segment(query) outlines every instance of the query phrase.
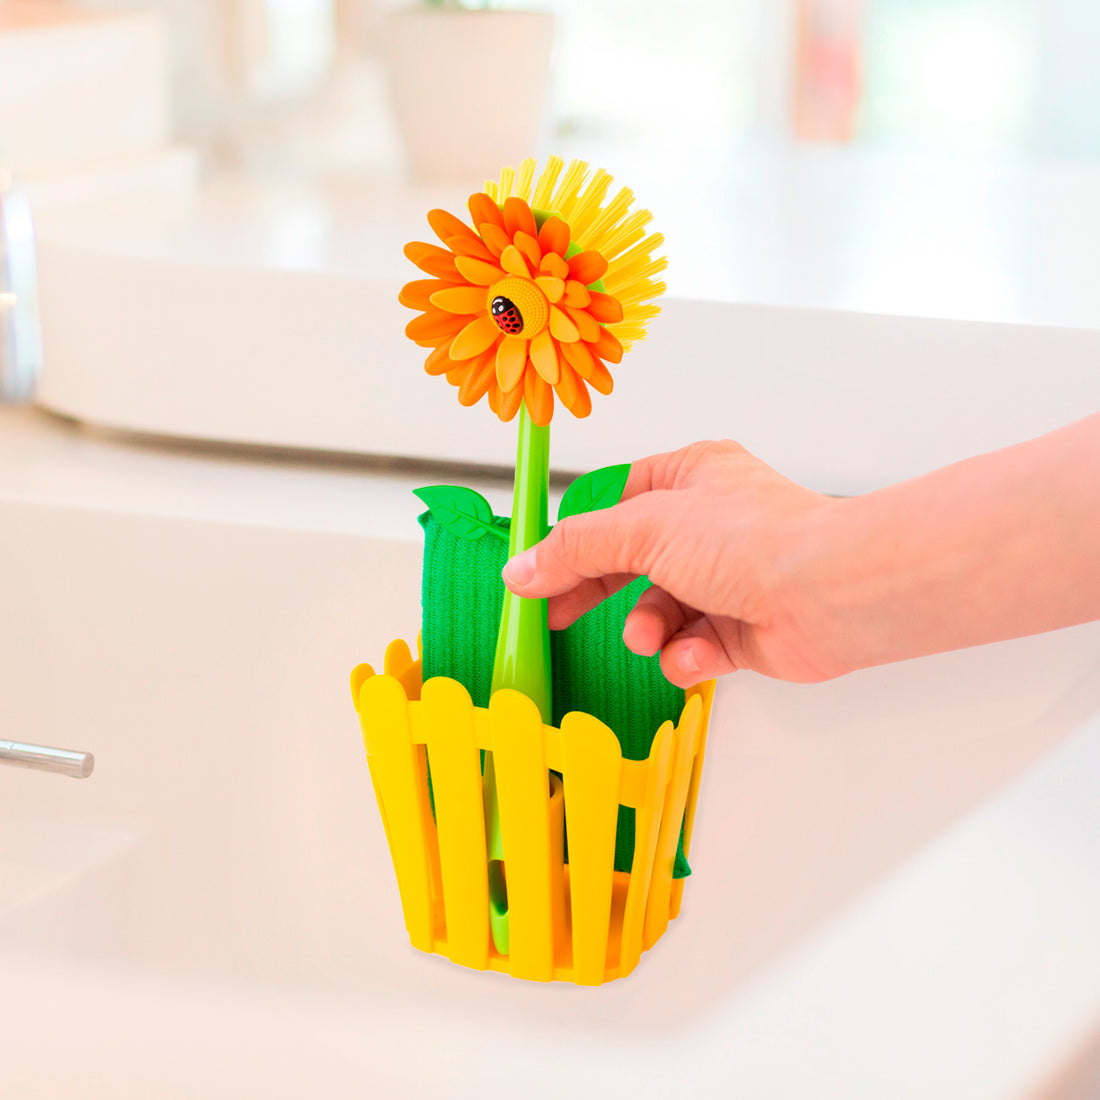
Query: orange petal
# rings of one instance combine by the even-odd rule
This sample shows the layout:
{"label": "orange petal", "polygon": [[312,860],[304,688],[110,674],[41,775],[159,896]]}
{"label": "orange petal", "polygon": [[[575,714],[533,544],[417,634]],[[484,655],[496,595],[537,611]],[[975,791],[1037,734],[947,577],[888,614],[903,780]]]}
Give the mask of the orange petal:
{"label": "orange petal", "polygon": [[562,280],[548,276],[537,276],[534,281],[543,293],[549,302],[554,303],[558,302],[562,298],[565,288],[565,284]]}
{"label": "orange petal", "polygon": [[542,254],[536,239],[523,231],[518,231],[514,237],[514,243],[529,264],[532,271],[537,271],[541,260]]}
{"label": "orange petal", "polygon": [[506,272],[512,275],[529,278],[530,272],[526,261],[521,253],[515,245],[510,245],[501,253],[500,262]]}
{"label": "orange petal", "polygon": [[456,282],[460,280],[456,269],[454,255],[447,250],[424,242],[410,242],[403,247],[405,256],[422,270],[431,275]]}
{"label": "orange petal", "polygon": [[[515,416],[523,402],[524,390],[521,385],[508,392],[501,392],[497,386],[492,386],[490,390],[490,405],[501,420],[507,422],[512,420]],[[496,403],[494,408],[492,399],[495,395]]]}
{"label": "orange petal", "polygon": [[431,295],[431,303],[440,309],[453,314],[462,314],[469,315],[478,313],[486,309],[486,292],[483,288],[474,286],[461,286],[437,291]]}
{"label": "orange petal", "polygon": [[452,364],[452,368],[446,372],[446,380],[453,386],[458,387],[464,382],[468,375],[473,361],[467,361],[456,364]]}
{"label": "orange petal", "polygon": [[456,336],[464,327],[469,318],[456,316],[441,310],[433,309],[411,320],[406,326],[405,333],[409,338],[422,346],[433,346],[448,338]]}
{"label": "orange petal", "polygon": [[457,257],[454,262],[458,271],[468,282],[482,286],[488,286],[504,278],[504,272],[494,265],[472,257]]}
{"label": "orange petal", "polygon": [[557,384],[560,376],[557,347],[549,331],[544,329],[530,341],[530,358],[536,370],[545,381],[551,385]]}
{"label": "orange petal", "polygon": [[593,251],[584,251],[574,256],[567,261],[570,270],[571,276],[587,286],[601,278],[607,271],[607,262],[600,253]]}
{"label": "orange petal", "polygon": [[501,335],[494,320],[487,314],[468,322],[451,344],[450,356],[454,361],[472,358],[492,346]]}
{"label": "orange petal", "polygon": [[528,340],[507,335],[501,342],[496,355],[496,379],[502,390],[507,392],[516,387],[520,380],[527,361],[528,353]]}
{"label": "orange petal", "polygon": [[539,269],[540,273],[564,280],[569,277],[569,268],[567,263],[559,256],[551,253],[544,255],[540,262]]}
{"label": "orange petal", "polygon": [[605,328],[601,330],[600,336],[593,349],[596,355],[603,359],[616,364],[622,361],[623,351],[622,345],[615,335]]}
{"label": "orange petal", "polygon": [[450,342],[449,340],[442,343],[434,349],[425,362],[425,371],[430,375],[437,376],[445,373],[454,367],[454,361],[449,357]]}
{"label": "orange petal", "polygon": [[550,306],[549,330],[552,336],[562,342],[574,342],[579,340],[579,333],[577,328],[561,309],[556,306]]}
{"label": "orange petal", "polygon": [[570,231],[568,225],[559,217],[555,215],[545,221],[538,234],[538,242],[543,253],[555,253],[563,257],[568,249],[570,241]]}
{"label": "orange petal", "polygon": [[523,390],[523,397],[532,421],[536,426],[546,426],[552,421],[554,406],[553,388],[534,371],[528,371],[525,376],[525,382]]}
{"label": "orange petal", "polygon": [[453,253],[457,256],[470,256],[491,263],[495,260],[495,256],[478,237],[472,236],[468,237],[452,237],[446,243]]}
{"label": "orange petal", "polygon": [[592,295],[584,284],[574,279],[570,279],[565,283],[564,304],[576,308],[585,308],[589,305]]}
{"label": "orange petal", "polygon": [[458,399],[463,406],[471,406],[477,403],[488,391],[494,380],[495,374],[495,361],[491,352],[486,352],[471,363],[469,372],[459,388]]}
{"label": "orange petal", "polygon": [[431,294],[439,290],[445,289],[454,285],[438,279],[428,279],[426,280],[415,280],[405,284],[399,295],[399,302],[406,307],[423,311],[429,308]]}
{"label": "orange petal", "polygon": [[588,381],[591,386],[603,395],[609,395],[613,388],[613,378],[601,359],[594,358],[594,367]]}
{"label": "orange petal", "polygon": [[596,361],[588,345],[579,341],[560,345],[564,358],[581,377],[587,379],[591,377],[595,369]]}
{"label": "orange petal", "polygon": [[498,257],[511,242],[507,234],[501,226],[491,223],[481,223],[478,228],[482,239],[493,255]]}
{"label": "orange petal", "polygon": [[505,199],[503,206],[503,221],[505,230],[514,239],[516,232],[524,232],[533,237],[537,236],[538,230],[534,217],[528,204],[518,197],[513,196]]}
{"label": "orange petal", "polygon": [[499,208],[489,195],[483,192],[472,194],[468,201],[468,208],[472,216],[473,224],[479,227],[479,232],[483,223],[493,224],[503,229],[504,225],[503,217]]}
{"label": "orange petal", "polygon": [[450,247],[450,239],[456,237],[475,237],[474,231],[457,217],[443,209],[434,209],[428,212],[427,219],[429,224],[439,239]]}
{"label": "orange petal", "polygon": [[563,362],[561,366],[561,378],[554,390],[562,403],[575,417],[584,418],[590,414],[592,407],[591,399],[585,384],[568,364]]}
{"label": "orange petal", "polygon": [[602,330],[598,324],[587,312],[570,307],[566,307],[566,312],[577,327],[582,340],[594,344],[599,338]]}
{"label": "orange petal", "polygon": [[623,309],[621,303],[615,298],[609,295],[597,292],[591,292],[591,303],[588,307],[588,311],[595,320],[605,323],[617,323],[623,320]]}

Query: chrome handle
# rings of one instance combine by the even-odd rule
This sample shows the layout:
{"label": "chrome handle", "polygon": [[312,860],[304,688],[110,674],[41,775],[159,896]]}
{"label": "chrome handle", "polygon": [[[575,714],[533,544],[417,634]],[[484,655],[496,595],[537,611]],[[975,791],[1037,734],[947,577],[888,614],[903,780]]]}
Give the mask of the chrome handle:
{"label": "chrome handle", "polygon": [[0,762],[64,774],[76,778],[86,778],[91,774],[94,766],[94,758],[92,754],[10,741],[0,740]]}

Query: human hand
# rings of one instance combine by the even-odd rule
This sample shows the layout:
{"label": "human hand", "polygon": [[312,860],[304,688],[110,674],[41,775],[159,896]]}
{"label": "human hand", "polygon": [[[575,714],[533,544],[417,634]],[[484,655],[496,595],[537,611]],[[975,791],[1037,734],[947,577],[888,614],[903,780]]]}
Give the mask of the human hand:
{"label": "human hand", "polygon": [[621,502],[612,508],[567,518],[556,525],[544,542],[509,561],[502,574],[506,583],[517,595],[549,599],[550,628],[562,629],[638,575],[647,575],[652,582],[627,618],[622,638],[630,650],[648,657],[660,651],[662,671],[672,683],[685,687],[736,669],[750,668],[781,679],[812,682],[850,671],[815,640],[796,585],[787,582],[803,541],[811,538],[817,515],[841,503],[792,483],[734,442],[708,442],[634,462]]}

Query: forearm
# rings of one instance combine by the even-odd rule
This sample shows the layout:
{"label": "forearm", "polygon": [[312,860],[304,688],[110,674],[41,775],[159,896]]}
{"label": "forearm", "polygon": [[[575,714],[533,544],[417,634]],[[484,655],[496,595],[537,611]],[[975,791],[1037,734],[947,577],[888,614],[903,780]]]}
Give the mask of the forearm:
{"label": "forearm", "polygon": [[801,630],[829,649],[844,668],[856,668],[1048,630],[1100,618],[1100,414],[1037,439],[968,460],[864,496],[844,501],[813,516],[801,546],[784,564],[791,592],[787,603]]}

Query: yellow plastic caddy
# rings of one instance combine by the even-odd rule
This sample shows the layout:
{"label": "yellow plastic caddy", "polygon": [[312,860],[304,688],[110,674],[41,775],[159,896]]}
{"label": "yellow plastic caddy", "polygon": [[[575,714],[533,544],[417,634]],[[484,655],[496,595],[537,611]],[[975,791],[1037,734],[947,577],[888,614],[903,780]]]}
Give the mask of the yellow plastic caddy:
{"label": "yellow plastic caddy", "polygon": [[[422,664],[399,639],[388,646],[382,676],[364,663],[352,672],[351,688],[362,729],[371,776],[396,873],[406,926],[413,946],[471,968],[504,971],[518,978],[597,985],[629,974],[680,911],[683,882],[672,877],[681,824],[685,855],[689,850],[714,684],[713,680],[689,690],[679,723],[665,722],[655,734],[648,760],[623,760],[614,732],[588,713],[566,714],[559,729],[542,723],[537,707],[523,694],[506,689],[494,693],[488,708],[474,707],[464,686],[441,676],[422,685]],[[509,905],[510,943],[507,957],[492,948],[480,749],[494,753]],[[630,873],[613,870],[618,805],[636,810],[635,849]],[[568,863],[563,859],[568,821]]]}

